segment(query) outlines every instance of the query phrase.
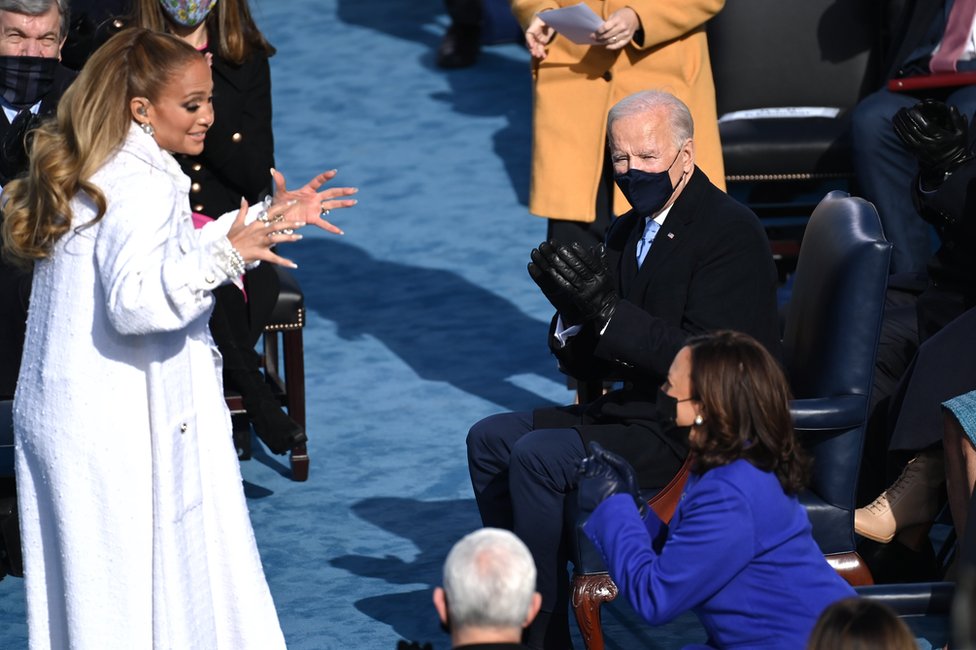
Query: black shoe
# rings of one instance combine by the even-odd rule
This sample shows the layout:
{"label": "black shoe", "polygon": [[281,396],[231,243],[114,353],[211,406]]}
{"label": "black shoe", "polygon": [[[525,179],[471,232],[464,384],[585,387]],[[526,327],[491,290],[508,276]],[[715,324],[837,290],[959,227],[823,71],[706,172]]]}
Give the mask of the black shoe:
{"label": "black shoe", "polygon": [[439,47],[437,57],[437,66],[448,69],[469,67],[475,64],[480,51],[480,27],[474,26],[451,25],[445,35]]}
{"label": "black shoe", "polygon": [[302,427],[285,413],[276,401],[264,401],[260,405],[253,414],[249,408],[248,413],[257,436],[269,449],[274,454],[281,455],[286,453],[295,447],[303,445],[307,442],[307,435]]}

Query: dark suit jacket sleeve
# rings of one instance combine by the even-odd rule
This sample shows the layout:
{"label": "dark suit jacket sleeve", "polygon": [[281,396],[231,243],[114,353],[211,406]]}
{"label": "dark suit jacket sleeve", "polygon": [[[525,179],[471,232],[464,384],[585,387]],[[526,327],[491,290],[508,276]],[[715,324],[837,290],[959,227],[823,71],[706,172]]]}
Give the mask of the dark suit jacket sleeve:
{"label": "dark suit jacket sleeve", "polygon": [[679,506],[683,516],[659,554],[652,546],[652,539],[661,523],[651,512],[646,523],[641,521],[629,495],[616,495],[603,502],[584,524],[584,531],[605,558],[611,576],[633,607],[652,625],[663,624],[701,604],[723,589],[752,559],[754,534],[753,515],[743,494],[722,480],[699,485]]}
{"label": "dark suit jacket sleeve", "polygon": [[770,254],[767,240],[754,219],[744,218],[737,212],[716,221],[707,233],[708,240],[700,245],[701,259],[684,285],[675,282],[672,290],[685,293],[685,305],[680,326],[676,326],[628,301],[621,300],[606,330],[596,346],[595,354],[601,358],[626,362],[644,372],[659,376],[666,375],[674,356],[688,337],[717,329],[733,329],[749,333],[767,344],[765,330],[770,329],[765,298],[771,295],[772,282]]}

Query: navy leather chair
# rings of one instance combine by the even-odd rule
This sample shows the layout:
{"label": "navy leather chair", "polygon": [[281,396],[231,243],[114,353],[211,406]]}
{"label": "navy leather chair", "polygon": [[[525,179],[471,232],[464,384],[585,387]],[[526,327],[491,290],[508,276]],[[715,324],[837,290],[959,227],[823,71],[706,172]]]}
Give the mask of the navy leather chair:
{"label": "navy leather chair", "polygon": [[[300,287],[293,275],[280,266],[272,266],[278,275],[279,293],[277,301],[263,335],[264,362],[263,367],[265,377],[283,406],[287,408],[290,417],[307,430],[306,413],[303,338],[303,329],[305,321],[304,297]],[[304,481],[308,479],[309,459],[306,444],[290,450],[290,463],[293,481]],[[244,435],[249,436],[250,432],[241,395],[228,389],[225,393],[225,400],[235,420],[235,440],[238,436],[238,422],[243,423]]]}
{"label": "navy leather chair", "polygon": [[813,475],[808,489],[800,495],[811,519],[815,538],[831,565],[854,586],[873,583],[869,570],[856,552],[853,518],[857,482],[862,453],[892,245],[885,239],[877,212],[871,203],[837,191],[827,194],[814,211],[807,224],[799,254],[791,300],[787,308],[783,342],[786,368],[795,400],[791,405],[794,423],[803,444],[813,457]]}
{"label": "navy leather chair", "polygon": [[775,254],[790,261],[780,269],[788,273],[796,258],[805,219],[828,189],[851,189],[854,179],[850,134],[850,110],[860,99],[879,85],[876,60],[881,22],[877,3],[806,0],[800,3],[778,0],[738,0],[727,3],[707,26],[728,192],[754,209],[766,225]]}

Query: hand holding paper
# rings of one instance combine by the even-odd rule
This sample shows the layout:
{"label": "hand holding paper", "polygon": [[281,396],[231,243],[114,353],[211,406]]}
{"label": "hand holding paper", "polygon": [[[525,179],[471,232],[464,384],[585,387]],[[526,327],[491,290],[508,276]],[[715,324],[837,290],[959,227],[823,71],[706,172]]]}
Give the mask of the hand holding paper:
{"label": "hand holding paper", "polygon": [[541,12],[538,17],[549,26],[576,44],[596,44],[599,42],[594,38],[594,34],[605,22],[585,4],[580,3],[569,7]]}

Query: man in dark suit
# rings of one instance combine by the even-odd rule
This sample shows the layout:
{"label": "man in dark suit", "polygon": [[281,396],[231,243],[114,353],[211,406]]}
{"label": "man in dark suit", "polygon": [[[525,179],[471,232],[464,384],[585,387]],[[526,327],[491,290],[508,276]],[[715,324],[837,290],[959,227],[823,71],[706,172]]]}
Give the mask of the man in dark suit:
{"label": "man in dark suit", "polygon": [[[921,99],[932,98],[957,106],[965,113],[972,114],[976,111],[976,84],[952,85],[951,74],[943,77],[943,85],[904,92],[894,92],[885,86],[863,99],[852,112],[853,158],[860,194],[876,205],[887,237],[894,245],[891,273],[922,273],[933,251],[935,239],[931,228],[919,219],[912,201],[912,179],[919,170],[915,158],[893,132],[892,119],[899,109],[911,107]],[[972,41],[973,16],[960,17],[963,31],[969,34],[966,45],[947,62],[939,54],[949,52],[944,43],[957,6],[961,10],[966,3],[925,0],[890,0],[885,3],[889,38],[883,53],[883,83],[907,77],[928,77],[937,72],[970,72],[976,70],[976,45]]]}
{"label": "man in dark suit", "polygon": [[470,476],[484,525],[513,529],[526,543],[535,559],[544,604],[526,639],[531,647],[568,648],[566,555],[562,548],[564,501],[576,484],[576,469],[591,439],[627,459],[636,469],[642,488],[661,488],[673,477],[688,452],[687,429],[676,428],[657,402],[658,391],[673,358],[688,337],[715,329],[734,329],[748,333],[778,355],[779,337],[775,290],[777,276],[766,236],[755,214],[713,186],[694,163],[693,122],[686,105],[665,92],[649,91],[626,97],[611,110],[608,120],[609,153],[616,181],[634,209],[617,220],[608,232],[605,248],[587,252],[581,245],[557,246],[543,244],[533,252],[529,272],[556,309],[548,340],[563,369],[578,379],[615,377],[625,385],[588,404],[490,416],[473,426],[467,439]]}
{"label": "man in dark suit", "polygon": [[[0,186],[27,170],[25,136],[42,118],[53,113],[62,95],[76,74],[59,64],[60,52],[67,32],[68,18],[67,0],[28,1],[22,0],[0,0],[0,103],[4,111],[0,119]],[[10,266],[0,258],[0,397],[12,397],[18,374],[25,330],[27,302],[30,291],[30,274]]]}
{"label": "man in dark suit", "polygon": [[441,622],[451,633],[452,649],[468,648],[481,650],[526,648],[520,643],[524,627],[529,625],[539,608],[541,598],[535,590],[535,567],[530,553],[523,543],[509,531],[485,528],[466,535],[454,545],[447,557],[443,569],[443,586],[434,589],[433,600]]}

